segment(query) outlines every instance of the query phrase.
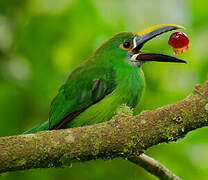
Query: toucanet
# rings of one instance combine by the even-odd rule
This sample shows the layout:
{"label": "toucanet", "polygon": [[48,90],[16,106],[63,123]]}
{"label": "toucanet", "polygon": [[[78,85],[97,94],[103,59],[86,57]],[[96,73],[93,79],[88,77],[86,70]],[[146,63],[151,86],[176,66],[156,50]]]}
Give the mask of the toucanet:
{"label": "toucanet", "polygon": [[158,25],[145,29],[138,33],[128,32],[121,32],[115,35],[104,43],[85,61],[70,74],[66,82],[61,87],[57,95],[53,100],[51,104],[49,119],[43,123],[24,133],[26,134],[38,132],[39,131],[48,130],[77,127],[99,123],[110,120],[116,113],[119,107],[124,104],[133,109],[134,109],[139,102],[144,89],[144,75],[142,71],[142,65],[146,62],[151,61],[185,63],[187,62],[172,56],[157,53],[145,52],[141,50],[144,44],[153,38],[166,32],[178,29],[183,29],[183,27],[175,24],[165,24],[161,25]]}

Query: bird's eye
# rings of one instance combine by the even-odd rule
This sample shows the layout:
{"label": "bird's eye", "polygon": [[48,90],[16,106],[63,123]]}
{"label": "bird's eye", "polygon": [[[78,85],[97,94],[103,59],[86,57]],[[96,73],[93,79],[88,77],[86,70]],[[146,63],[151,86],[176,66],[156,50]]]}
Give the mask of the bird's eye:
{"label": "bird's eye", "polygon": [[130,46],[130,42],[129,41],[125,41],[123,44],[124,49],[125,48],[129,48]]}
{"label": "bird's eye", "polygon": [[127,51],[130,51],[128,50],[132,49],[132,41],[128,40],[124,41],[120,46],[121,48]]}

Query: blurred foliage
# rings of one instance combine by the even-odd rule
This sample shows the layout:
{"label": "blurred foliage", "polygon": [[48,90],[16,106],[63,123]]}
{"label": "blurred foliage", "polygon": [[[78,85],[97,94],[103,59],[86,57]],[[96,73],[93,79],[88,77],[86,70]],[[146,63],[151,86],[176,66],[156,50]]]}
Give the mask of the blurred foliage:
{"label": "blurred foliage", "polygon": [[[0,0],[0,123],[0,136],[5,136],[19,134],[39,123],[45,121],[48,117],[50,102],[69,73],[83,60],[90,56],[99,45],[114,34],[121,31],[138,31],[143,28],[157,24],[166,23],[180,24],[186,27],[186,32],[190,39],[190,50],[180,57],[189,61],[188,65],[162,63],[153,63],[145,64],[143,68],[146,78],[146,91],[142,101],[136,112],[153,109],[159,106],[174,102],[183,98],[190,93],[195,84],[205,82],[208,66],[208,24],[207,1],[203,0],[198,1],[194,0],[156,0],[117,0],[113,1],[109,0],[102,1],[90,0],[64,0],[60,1],[52,0]],[[208,129],[202,128],[191,133],[176,143],[162,144],[151,148],[146,153],[154,157],[172,170],[183,179],[208,179],[208,143],[207,139]],[[44,179],[81,179],[85,180],[98,179],[145,179],[156,179],[143,170],[131,163],[121,159],[116,159],[109,161],[102,160],[73,164],[72,168],[45,169],[8,173],[0,178],[5,180]],[[167,45],[168,38],[170,34],[166,34],[148,43],[143,49],[164,53],[172,53],[171,47]]]}

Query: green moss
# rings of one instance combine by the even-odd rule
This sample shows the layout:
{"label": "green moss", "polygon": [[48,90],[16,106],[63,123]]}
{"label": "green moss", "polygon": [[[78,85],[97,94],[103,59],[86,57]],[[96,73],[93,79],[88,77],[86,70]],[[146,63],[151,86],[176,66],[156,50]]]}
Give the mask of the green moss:
{"label": "green moss", "polygon": [[99,154],[100,148],[100,143],[98,139],[97,141],[93,143],[93,147],[94,151],[93,149],[92,153],[95,157],[96,156]]}
{"label": "green moss", "polygon": [[208,113],[208,103],[207,103],[204,108],[205,108],[205,109]]}
{"label": "green moss", "polygon": [[133,116],[133,109],[132,109],[125,104],[122,104],[117,111],[117,115],[124,116]]}
{"label": "green moss", "polygon": [[70,156],[66,153],[64,154],[63,154],[59,161],[61,162],[62,166],[71,166],[72,165],[70,161],[69,163]]}
{"label": "green moss", "polygon": [[[139,136],[134,135],[132,136],[131,136],[129,141],[128,142],[124,144],[124,148],[122,153],[121,154],[121,155],[128,156],[135,155],[137,156],[142,153],[140,152],[142,151],[140,147],[139,149],[138,146],[143,147],[144,147],[144,144],[141,143],[141,138],[137,137]],[[140,149],[139,151],[137,150]]]}
{"label": "green moss", "polygon": [[13,165],[17,167],[25,165],[27,161],[24,159],[19,159],[15,161],[13,161]]}

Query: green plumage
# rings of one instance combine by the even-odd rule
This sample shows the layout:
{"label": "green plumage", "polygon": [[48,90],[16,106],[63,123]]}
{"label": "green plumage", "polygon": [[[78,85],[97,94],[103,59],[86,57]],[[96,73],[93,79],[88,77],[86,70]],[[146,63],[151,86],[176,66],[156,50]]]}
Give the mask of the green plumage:
{"label": "green plumage", "polygon": [[98,123],[110,120],[117,110],[123,103],[132,108],[133,108],[137,105],[142,94],[144,86],[144,78],[140,67],[131,64],[129,60],[129,52],[120,48],[120,44],[125,41],[133,38],[135,34],[126,32],[124,33],[119,33],[105,43],[87,60],[72,72],[64,85],[60,89],[57,95],[52,102],[51,107],[49,120],[42,124],[24,133],[34,133],[43,130],[76,127]]}

